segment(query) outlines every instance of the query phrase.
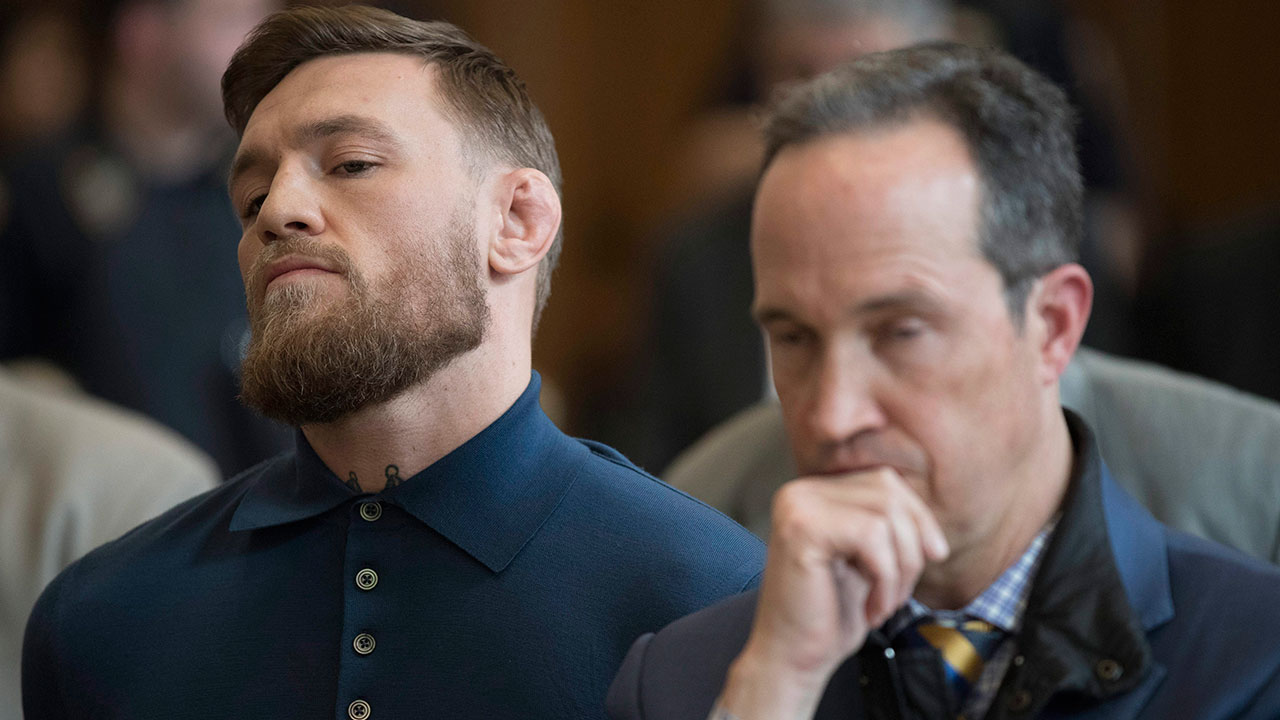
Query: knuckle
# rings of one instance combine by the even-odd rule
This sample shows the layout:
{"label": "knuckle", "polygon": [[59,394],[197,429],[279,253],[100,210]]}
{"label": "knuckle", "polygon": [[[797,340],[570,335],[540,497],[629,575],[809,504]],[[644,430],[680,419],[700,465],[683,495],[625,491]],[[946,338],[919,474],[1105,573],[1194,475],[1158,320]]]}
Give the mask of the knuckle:
{"label": "knuckle", "polygon": [[869,540],[873,541],[876,545],[883,545],[891,540],[892,530],[892,526],[888,519],[882,515],[870,515],[864,521],[863,532],[867,534]]}
{"label": "knuckle", "polygon": [[814,522],[815,510],[815,501],[802,483],[793,482],[785,485],[775,493],[772,504],[772,531],[774,536],[784,541],[802,540],[810,535],[810,526]]}
{"label": "knuckle", "polygon": [[916,554],[910,554],[900,557],[900,563],[904,573],[913,577],[917,576],[923,571],[924,565],[923,558]]}
{"label": "knuckle", "polygon": [[793,481],[782,486],[774,495],[772,502],[772,511],[775,518],[804,512],[807,501],[803,486],[797,481]]}
{"label": "knuckle", "polygon": [[865,551],[862,560],[862,568],[869,579],[879,584],[890,581],[895,577],[898,566],[888,548],[881,545],[875,545]]}

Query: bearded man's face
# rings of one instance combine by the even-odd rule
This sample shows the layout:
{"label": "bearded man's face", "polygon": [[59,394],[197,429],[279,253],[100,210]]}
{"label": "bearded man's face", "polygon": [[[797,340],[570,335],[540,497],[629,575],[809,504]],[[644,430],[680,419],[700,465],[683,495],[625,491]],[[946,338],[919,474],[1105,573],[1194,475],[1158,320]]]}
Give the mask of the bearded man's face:
{"label": "bearded man's face", "polygon": [[380,404],[429,378],[448,363],[482,344],[488,322],[484,245],[476,235],[478,179],[474,171],[479,160],[445,110],[434,67],[415,57],[392,53],[361,53],[322,57],[304,62],[283,78],[259,103],[248,120],[231,169],[229,191],[243,230],[238,253],[245,284],[252,336],[242,367],[242,399],[268,416],[296,425],[335,422],[366,406]]}
{"label": "bearded man's face", "polygon": [[[301,236],[282,240],[264,250],[255,265],[248,290],[251,339],[242,367],[242,399],[265,415],[293,425],[334,422],[363,407],[384,402],[428,378],[458,356],[477,347],[483,339],[489,316],[472,234],[466,226],[452,224],[449,237],[431,245],[445,249],[444,257],[430,257],[394,268],[376,283],[366,280],[341,250]],[[320,282],[291,282],[267,291],[263,286],[272,263],[290,255],[315,258],[333,267],[349,287],[341,299],[325,298],[328,288]]]}

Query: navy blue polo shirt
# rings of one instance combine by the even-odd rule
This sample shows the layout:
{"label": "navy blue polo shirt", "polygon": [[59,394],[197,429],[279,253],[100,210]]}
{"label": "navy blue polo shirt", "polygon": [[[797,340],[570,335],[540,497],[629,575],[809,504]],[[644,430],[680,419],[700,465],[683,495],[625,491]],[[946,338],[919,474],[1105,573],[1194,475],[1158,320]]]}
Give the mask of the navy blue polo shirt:
{"label": "navy blue polo shirt", "polygon": [[644,473],[605,446],[566,437],[538,406],[538,375],[507,413],[468,442],[402,484],[373,495],[355,493],[325,467],[299,432],[295,449],[141,526],[72,565],[45,590],[28,623],[23,670],[24,709],[31,718],[442,718],[602,718],[605,692],[632,640],[698,608],[755,584],[764,559],[763,544],[725,516]]}

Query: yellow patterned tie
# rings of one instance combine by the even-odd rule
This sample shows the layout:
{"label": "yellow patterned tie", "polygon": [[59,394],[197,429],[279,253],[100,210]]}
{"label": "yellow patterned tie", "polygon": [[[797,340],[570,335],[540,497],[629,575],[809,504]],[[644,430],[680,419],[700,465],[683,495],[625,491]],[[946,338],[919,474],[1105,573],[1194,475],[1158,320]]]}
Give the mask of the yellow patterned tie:
{"label": "yellow patterned tie", "polygon": [[978,620],[966,620],[959,624],[938,622],[927,618],[903,631],[902,640],[908,646],[926,645],[939,651],[946,672],[947,680],[953,691],[958,707],[962,708],[969,693],[979,682],[986,662],[994,653],[1004,635],[1003,631],[984,621]]}

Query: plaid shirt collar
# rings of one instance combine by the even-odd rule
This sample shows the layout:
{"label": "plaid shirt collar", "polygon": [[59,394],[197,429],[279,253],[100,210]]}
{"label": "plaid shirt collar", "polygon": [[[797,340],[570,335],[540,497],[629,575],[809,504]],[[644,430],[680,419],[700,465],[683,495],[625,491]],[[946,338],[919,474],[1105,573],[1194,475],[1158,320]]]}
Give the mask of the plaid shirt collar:
{"label": "plaid shirt collar", "polygon": [[1016,562],[967,606],[959,610],[933,610],[913,598],[886,622],[884,629],[886,638],[893,638],[904,629],[924,617],[931,617],[938,621],[959,623],[968,619],[983,620],[1011,635],[1019,631],[1025,611],[1033,578],[1045,547],[1059,520],[1056,516],[1042,528]]}

